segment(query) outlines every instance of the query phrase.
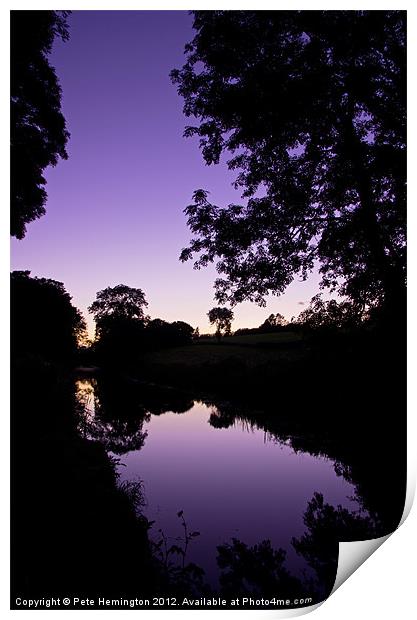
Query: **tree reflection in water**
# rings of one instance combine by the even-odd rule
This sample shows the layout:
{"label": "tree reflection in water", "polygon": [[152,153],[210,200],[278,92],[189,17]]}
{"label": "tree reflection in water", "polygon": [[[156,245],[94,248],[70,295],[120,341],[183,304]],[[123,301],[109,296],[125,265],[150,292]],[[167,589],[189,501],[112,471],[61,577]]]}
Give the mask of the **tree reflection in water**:
{"label": "tree reflection in water", "polygon": [[[220,572],[220,592],[226,596],[235,596],[246,593],[257,595],[294,597],[311,596],[315,602],[328,596],[333,586],[337,569],[339,541],[360,540],[379,537],[390,526],[381,522],[372,506],[372,494],[367,494],[369,473],[365,472],[361,479],[363,454],[347,453],[345,444],[337,440],[327,443],[313,437],[289,434],[287,429],[280,431],[278,416],[269,417],[228,402],[206,402],[212,409],[208,422],[212,427],[221,429],[239,424],[248,430],[262,430],[269,440],[291,446],[293,450],[326,456],[334,460],[335,472],[356,486],[359,509],[355,511],[326,503],[322,494],[316,492],[308,503],[303,519],[306,530],[299,538],[292,538],[291,543],[298,555],[303,558],[312,571],[299,575],[292,574],[286,565],[286,551],[281,548],[274,549],[270,540],[263,540],[252,546],[236,538],[217,547],[217,562]],[[78,429],[83,436],[100,442],[107,451],[120,455],[133,450],[141,450],[148,434],[143,428],[153,415],[159,415],[165,412],[184,413],[195,404],[189,396],[172,389],[147,385],[132,381],[110,379],[99,377],[78,380],[76,385],[80,412]],[[192,581],[194,593],[208,591],[209,585],[203,584],[201,569],[190,575],[180,567],[174,567],[183,579],[186,575],[188,587]],[[175,578],[175,587],[179,587],[179,580]]]}
{"label": "tree reflection in water", "polygon": [[288,572],[284,565],[286,556],[286,552],[282,548],[276,550],[272,548],[270,540],[265,540],[258,544],[250,547],[240,540],[233,538],[231,543],[224,544],[218,547],[217,563],[222,572],[220,576],[221,593],[226,596],[234,596],[248,594],[263,596],[283,596],[292,598],[303,594],[303,584]]}
{"label": "tree reflection in water", "polygon": [[144,385],[136,381],[119,378],[98,377],[81,378],[76,381],[76,389],[79,408],[79,417],[78,429],[83,436],[100,442],[106,450],[115,454],[121,455],[134,450],[139,450],[143,447],[148,433],[143,430],[143,425],[150,420],[151,415],[159,415],[169,411],[180,414],[185,413],[193,406],[194,402],[189,396],[175,390]]}
{"label": "tree reflection in water", "polygon": [[81,406],[81,414],[79,418],[79,429],[82,435],[99,442],[105,447],[106,451],[120,455],[132,450],[140,450],[144,444],[147,433],[143,429],[144,422],[148,421],[150,416],[144,407],[135,399],[134,394],[124,387],[119,390],[117,385],[105,383],[94,378],[86,380],[79,380],[76,384],[78,401]]}
{"label": "tree reflection in water", "polygon": [[304,514],[304,523],[307,531],[298,539],[292,538],[292,544],[299,555],[303,557],[314,572],[309,576],[304,574],[304,578],[296,578],[285,567],[286,552],[282,549],[273,549],[270,540],[265,540],[258,544],[250,547],[240,540],[233,538],[231,543],[226,543],[218,547],[217,563],[222,572],[220,577],[221,591],[223,595],[232,596],[247,594],[292,598],[310,596],[315,603],[330,595],[336,576],[338,560],[339,542],[370,539],[377,537],[379,524],[375,518],[360,511],[350,511],[340,506],[336,508],[324,502],[323,494],[315,493],[310,501]]}

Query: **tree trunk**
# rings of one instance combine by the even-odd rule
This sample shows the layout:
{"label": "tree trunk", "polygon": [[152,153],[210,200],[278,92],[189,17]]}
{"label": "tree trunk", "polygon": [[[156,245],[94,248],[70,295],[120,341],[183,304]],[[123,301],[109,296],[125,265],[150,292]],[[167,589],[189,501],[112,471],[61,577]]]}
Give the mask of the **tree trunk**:
{"label": "tree trunk", "polygon": [[402,314],[405,310],[406,288],[401,267],[392,262],[386,251],[386,247],[378,221],[372,193],[372,181],[366,166],[362,143],[356,132],[353,121],[353,112],[351,108],[347,114],[346,125],[346,139],[353,171],[357,181],[357,187],[360,204],[360,222],[369,249],[371,260],[371,266],[382,286],[384,299],[384,313],[391,317],[398,313]]}

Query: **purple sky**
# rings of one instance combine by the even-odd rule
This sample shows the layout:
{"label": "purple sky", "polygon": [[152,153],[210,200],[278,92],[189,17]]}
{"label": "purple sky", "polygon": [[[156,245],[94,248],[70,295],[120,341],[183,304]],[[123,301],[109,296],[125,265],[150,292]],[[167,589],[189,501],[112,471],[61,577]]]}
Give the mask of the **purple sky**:
{"label": "purple sky", "polygon": [[[121,283],[142,288],[149,303],[149,315],[171,321],[184,320],[200,328],[200,332],[211,331],[206,314],[213,305],[213,282],[216,276],[215,268],[194,272],[191,263],[181,264],[177,258],[190,237],[182,211],[197,188],[208,189],[213,202],[220,205],[240,201],[240,195],[230,186],[235,174],[229,172],[224,164],[205,166],[196,140],[182,138],[184,125],[193,123],[182,115],[182,102],[169,78],[170,69],[183,65],[183,47],[193,37],[192,17],[182,11],[74,11],[69,19],[70,38],[66,43],[56,42],[51,58],[63,90],[62,108],[71,136],[68,146],[69,159],[47,171],[47,215],[29,225],[24,241],[12,240],[12,269],[30,269],[31,274],[61,280],[92,327],[87,308],[98,290]],[[272,312],[280,312],[288,318],[299,313],[302,307],[298,302],[308,302],[318,289],[318,277],[314,276],[306,283],[293,283],[282,297],[270,297],[266,309],[247,302],[236,307],[233,328],[258,325]]]}

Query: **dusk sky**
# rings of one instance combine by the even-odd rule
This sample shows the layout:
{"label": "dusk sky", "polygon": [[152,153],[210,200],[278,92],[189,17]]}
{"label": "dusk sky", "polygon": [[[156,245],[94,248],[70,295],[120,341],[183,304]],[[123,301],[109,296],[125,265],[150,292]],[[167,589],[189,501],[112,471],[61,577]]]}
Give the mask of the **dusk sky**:
{"label": "dusk sky", "polygon": [[[12,240],[12,269],[30,270],[32,275],[52,278],[64,283],[75,304],[88,320],[91,332],[93,323],[86,310],[99,290],[122,283],[143,289],[149,303],[148,314],[170,321],[183,320],[199,328],[201,333],[214,330],[208,324],[207,311],[216,304],[213,299],[214,267],[194,272],[191,263],[182,264],[177,257],[190,238],[183,210],[190,202],[194,189],[209,189],[211,201],[220,205],[242,201],[231,185],[236,173],[228,172],[225,162],[208,168],[204,163],[196,140],[182,138],[184,126],[194,122],[182,115],[183,102],[169,78],[170,69],[182,66],[184,45],[193,38],[192,17],[183,11],[75,11],[69,18],[70,39],[67,43],[56,42],[50,63],[56,68],[63,92],[62,107],[71,137],[67,148],[69,159],[46,171],[48,199],[45,216],[28,226],[26,237],[22,241]],[[236,307],[233,328],[257,326],[272,312],[280,312],[288,318],[297,314],[318,290],[318,277],[314,276],[306,283],[295,282],[282,297],[270,297],[266,309],[247,302]]]}

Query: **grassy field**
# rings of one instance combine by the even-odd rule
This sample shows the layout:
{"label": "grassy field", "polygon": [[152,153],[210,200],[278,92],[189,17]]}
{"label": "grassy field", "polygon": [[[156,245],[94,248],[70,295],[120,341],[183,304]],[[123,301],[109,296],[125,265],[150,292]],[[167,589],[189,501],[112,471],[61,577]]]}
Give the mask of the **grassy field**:
{"label": "grassy field", "polygon": [[291,332],[281,332],[283,333],[261,334],[225,337],[219,343],[214,340],[204,340],[185,346],[148,353],[144,357],[145,363],[167,366],[178,365],[189,367],[222,364],[228,361],[243,364],[248,368],[252,368],[273,361],[293,360],[303,354],[298,346],[296,349],[293,345],[300,341],[300,336]]}
{"label": "grassy field", "polygon": [[255,346],[259,344],[275,344],[295,342],[301,340],[301,334],[291,331],[286,332],[264,333],[246,335],[228,336],[223,339],[223,344],[229,344],[248,345]]}

